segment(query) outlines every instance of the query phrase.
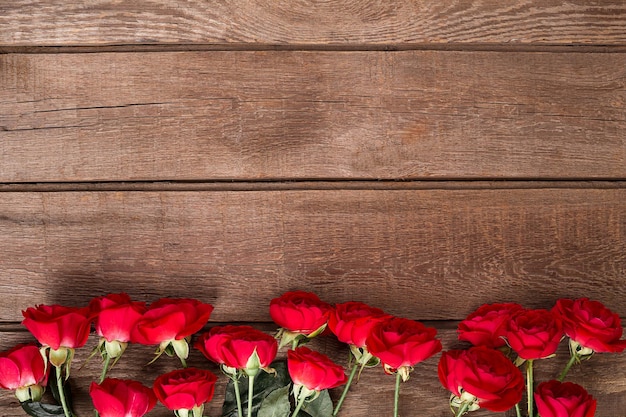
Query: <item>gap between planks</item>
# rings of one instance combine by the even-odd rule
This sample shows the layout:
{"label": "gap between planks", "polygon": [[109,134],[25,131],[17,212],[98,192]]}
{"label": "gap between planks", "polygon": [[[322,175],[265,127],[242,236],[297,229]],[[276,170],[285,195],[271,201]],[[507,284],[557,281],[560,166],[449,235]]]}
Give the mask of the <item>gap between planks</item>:
{"label": "gap between planks", "polygon": [[279,180],[249,181],[139,181],[117,182],[19,183],[0,183],[0,192],[79,192],[144,191],[148,192],[159,191],[276,191],[303,190],[466,190],[525,189],[621,189],[626,188],[626,180],[619,179],[603,180],[548,180],[544,179],[514,180],[500,179],[496,180],[466,179],[464,180],[421,180],[417,181],[387,180],[350,180],[298,181]]}
{"label": "gap between planks", "polygon": [[458,43],[414,43],[380,44],[291,44],[287,45],[275,44],[264,44],[234,43],[232,44],[122,44],[100,45],[69,45],[47,46],[20,45],[14,46],[0,45],[0,54],[62,54],[133,52],[138,53],[189,52],[212,52],[247,51],[251,52],[264,51],[291,51],[302,52],[311,51],[334,52],[370,52],[419,51],[478,52],[510,52],[514,53],[529,52],[552,53],[626,53],[626,45],[578,44],[537,44],[505,43],[501,44],[483,43],[470,44]]}

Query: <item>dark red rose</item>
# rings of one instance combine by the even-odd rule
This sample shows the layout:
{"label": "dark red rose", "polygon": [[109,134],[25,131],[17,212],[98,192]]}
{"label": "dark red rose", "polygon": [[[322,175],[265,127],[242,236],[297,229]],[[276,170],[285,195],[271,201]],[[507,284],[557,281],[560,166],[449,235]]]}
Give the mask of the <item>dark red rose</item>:
{"label": "dark red rose", "polygon": [[577,300],[565,299],[558,300],[553,310],[562,320],[565,334],[584,348],[590,349],[597,352],[622,352],[626,347],[626,340],[620,340],[623,332],[620,317],[611,311],[598,301],[592,301],[587,298],[582,298]]}
{"label": "dark red rose", "polygon": [[55,351],[62,347],[72,349],[81,347],[86,344],[90,331],[93,316],[89,307],[82,308],[68,307],[57,305],[39,305],[36,307],[31,307],[22,312],[25,318],[22,323],[34,336],[38,340],[41,345],[49,347]]}
{"label": "dark red rose", "polygon": [[141,319],[146,309],[145,303],[132,301],[128,295],[124,293],[119,294],[109,294],[102,297],[94,298],[90,303],[90,307],[93,312],[97,314],[95,323],[96,333],[107,341],[131,342],[131,333],[139,319]]}
{"label": "dark red rose", "polygon": [[270,315],[274,322],[279,326],[291,332],[306,335],[311,335],[321,330],[327,323],[331,308],[330,304],[323,302],[318,296],[313,293],[301,291],[286,292],[280,297],[271,300],[269,309]]}
{"label": "dark red rose", "polygon": [[199,337],[195,345],[208,359],[230,368],[245,370],[246,374],[254,373],[260,369],[267,368],[276,357],[278,345],[274,337],[252,327],[244,325],[238,326],[229,325],[214,327]]}
{"label": "dark red rose", "polygon": [[543,358],[553,355],[557,350],[559,343],[563,336],[563,332],[560,318],[550,311],[541,309],[534,310],[524,310],[515,314],[510,322],[508,331],[506,337],[511,348],[522,358],[527,360],[531,360]]}
{"label": "dark red rose", "polygon": [[553,380],[540,383],[535,390],[534,397],[540,417],[593,417],[595,414],[597,402],[582,386],[569,382],[561,382]]}
{"label": "dark red rose", "polygon": [[143,416],[151,410],[156,404],[157,399],[152,390],[137,381],[107,378],[100,384],[93,382],[90,387],[90,394],[94,407],[101,417],[139,417]]}
{"label": "dark red rose", "polygon": [[[398,317],[390,317],[376,323],[366,341],[369,352],[381,360],[386,373],[392,373],[402,368],[410,369],[414,365],[438,353],[442,348],[441,342],[436,337],[436,329],[425,326],[420,322]],[[409,378],[407,373],[406,378],[403,374],[403,379]]]}
{"label": "dark red rose", "polygon": [[192,368],[186,368],[173,371],[159,376],[155,381],[153,387],[154,392],[159,401],[171,410],[176,410],[185,409],[190,410],[194,408],[201,407],[213,398],[217,378],[214,374],[207,370]]}
{"label": "dark red rose", "polygon": [[373,326],[379,321],[390,316],[380,309],[372,307],[364,303],[352,301],[336,305],[332,311],[328,322],[328,326],[335,335],[339,341],[361,348],[366,347],[366,340],[370,333]]}
{"label": "dark red rose", "polygon": [[163,298],[151,304],[148,309],[137,322],[131,335],[132,340],[145,345],[149,345],[160,344],[167,341],[181,340],[199,331],[208,321],[213,310],[213,306],[206,304],[194,299],[181,299]]}
{"label": "dark red rose", "polygon": [[336,387],[346,383],[347,379],[343,367],[334,363],[326,356],[318,352],[313,351],[304,346],[287,352],[288,358],[287,363],[290,376],[295,386],[303,386],[310,391],[319,391]]}
{"label": "dark red rose", "polygon": [[524,377],[518,368],[500,351],[482,346],[478,346],[465,350],[452,350],[443,352],[438,365],[438,373],[441,384],[457,397],[466,399],[469,395],[482,408],[496,412],[503,412],[511,408],[521,400],[525,387]]}
{"label": "dark red rose", "polygon": [[0,388],[16,391],[16,395],[21,402],[29,400],[38,401],[43,393],[43,387],[47,384],[48,371],[46,360],[37,346],[33,344],[20,344],[7,351],[0,353]]}
{"label": "dark red rose", "polygon": [[458,330],[458,336],[459,340],[467,341],[476,346],[484,346],[492,348],[498,348],[506,345],[504,338],[507,331],[507,327],[513,314],[524,309],[521,305],[514,303],[497,303],[495,304],[486,304],[481,306],[464,320],[459,323]]}

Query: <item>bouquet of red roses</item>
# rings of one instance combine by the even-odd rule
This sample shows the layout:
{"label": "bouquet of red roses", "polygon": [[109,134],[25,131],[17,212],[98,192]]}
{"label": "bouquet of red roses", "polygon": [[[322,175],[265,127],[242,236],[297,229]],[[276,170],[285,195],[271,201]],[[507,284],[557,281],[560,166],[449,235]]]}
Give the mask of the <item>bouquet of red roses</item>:
{"label": "bouquet of red roses", "polygon": [[[93,406],[100,417],[142,417],[160,402],[178,417],[203,417],[206,402],[212,401],[218,376],[206,369],[187,366],[190,349],[194,348],[217,366],[228,380],[221,417],[333,417],[338,415],[354,380],[367,368],[381,365],[384,372],[395,376],[394,417],[398,416],[400,383],[408,379],[417,364],[430,358],[442,350],[436,330],[416,321],[391,315],[356,300],[331,306],[311,292],[293,291],[271,300],[268,312],[280,329],[274,336],[247,325],[227,325],[205,328],[214,309],[211,305],[192,299],[162,298],[149,305],[131,300],[127,294],[111,294],[93,299],[88,306],[79,308],[54,305],[39,305],[25,310],[23,324],[39,343],[22,344],[0,354],[0,388],[13,390],[25,411],[35,417],[73,417],[72,404],[67,391],[75,350],[85,346],[92,331],[100,338],[92,353],[102,357],[102,373],[90,383],[89,392]],[[564,381],[571,366],[599,352],[621,352],[626,348],[619,317],[600,303],[583,298],[576,300],[561,299],[551,310],[528,310],[515,303],[483,305],[459,324],[458,338],[474,345],[468,349],[444,351],[439,361],[438,374],[441,384],[451,392],[450,405],[456,417],[480,408],[500,412],[514,407],[520,417],[522,400],[526,396],[526,417],[590,417],[594,415],[597,401],[581,386]],[[109,377],[110,370],[120,359],[130,344],[155,346],[153,363],[164,354],[178,358],[182,368],[161,374],[148,387],[139,381]],[[552,357],[563,338],[569,338],[570,358],[562,373],[556,379],[534,384],[534,362]],[[319,335],[330,333],[348,346],[351,358],[346,370],[326,356],[303,345]],[[328,390],[345,384],[337,403],[333,405]],[[46,387],[50,388],[55,402],[41,402]],[[281,348],[288,349],[283,359],[276,359]]]}
{"label": "bouquet of red roses", "polygon": [[[596,401],[582,386],[569,382],[563,382],[568,372],[573,365],[589,358],[596,352],[622,352],[626,347],[626,340],[620,340],[623,332],[619,317],[599,302],[583,298],[578,300],[560,299],[551,310],[536,309],[528,310],[515,303],[501,303],[482,305],[458,325],[458,336],[460,340],[470,342],[473,346],[465,350],[451,350],[442,353],[438,368],[439,378],[443,386],[451,392],[450,405],[456,417],[480,408],[500,412],[515,408],[518,417],[522,416],[520,404],[526,391],[526,416],[557,417],[593,417],[596,409]],[[570,358],[560,375],[555,379],[543,382],[536,386],[533,378],[535,361],[554,357],[562,338],[569,338]],[[525,375],[520,371],[520,367],[525,367]]]}
{"label": "bouquet of red roses", "polygon": [[[350,302],[332,306],[310,292],[292,291],[272,300],[269,307],[271,317],[280,327],[276,337],[247,325],[215,326],[203,332],[213,310],[211,305],[192,299],[163,298],[149,305],[131,300],[127,294],[111,294],[93,299],[88,306],[79,308],[56,305],[39,305],[25,310],[23,324],[39,342],[19,346],[0,354],[0,387],[13,390],[25,411],[35,417],[73,417],[71,401],[66,389],[75,352],[86,344],[92,330],[100,338],[91,355],[101,354],[103,362],[101,375],[91,383],[89,390],[94,409],[100,417],[140,417],[148,413],[159,401],[178,417],[202,417],[205,404],[213,398],[217,376],[208,370],[186,366],[190,349],[195,348],[216,365],[229,380],[221,416],[256,417],[275,416],[336,417],[358,370],[382,364],[384,372],[397,375],[393,415],[398,416],[398,392],[401,381],[406,381],[416,364],[438,353],[442,348],[434,329],[412,320],[392,316],[360,302]],[[110,370],[121,358],[130,344],[155,345],[156,351],[152,363],[164,354],[177,357],[183,367],[158,376],[149,387],[139,381],[108,377]],[[328,357],[303,345],[328,329],[349,346],[354,361],[349,375]],[[345,384],[346,388],[334,408],[327,390]],[[46,386],[50,387],[57,404],[41,402]],[[278,349],[287,346],[286,360],[276,360]]]}

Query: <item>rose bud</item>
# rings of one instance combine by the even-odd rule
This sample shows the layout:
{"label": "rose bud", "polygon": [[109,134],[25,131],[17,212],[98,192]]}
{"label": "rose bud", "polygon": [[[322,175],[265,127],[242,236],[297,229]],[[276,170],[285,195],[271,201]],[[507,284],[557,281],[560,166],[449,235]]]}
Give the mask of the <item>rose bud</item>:
{"label": "rose bud", "polygon": [[131,333],[137,323],[142,317],[147,308],[144,302],[133,302],[127,294],[122,293],[120,294],[109,294],[106,296],[95,298],[90,302],[90,307],[93,312],[97,314],[95,324],[96,334],[101,337],[100,346],[109,357],[113,359],[118,358],[124,351],[128,343],[131,342]]}
{"label": "rose bud", "polygon": [[565,299],[558,300],[552,310],[562,319],[564,332],[571,340],[570,344],[573,352],[579,357],[589,356],[594,352],[611,352],[618,353],[626,349],[626,340],[620,340],[623,332],[620,317],[611,311],[598,301],[592,301],[587,298],[582,298],[577,300]]}
{"label": "rose bud", "polygon": [[563,336],[563,332],[560,318],[550,311],[539,309],[537,310],[524,310],[518,313],[511,319],[506,337],[510,346],[522,359],[533,360],[548,357],[554,355]]}
{"label": "rose bud", "polygon": [[47,382],[48,374],[47,363],[39,348],[33,344],[20,344],[7,351],[0,353],[0,388],[10,390],[14,390],[16,396],[20,402],[30,401],[39,402],[44,392],[44,388]]}
{"label": "rose bud", "polygon": [[195,347],[203,353],[206,358],[221,365],[226,374],[235,376],[239,370],[248,375],[256,375],[260,369],[270,372],[270,364],[276,357],[278,346],[275,338],[250,326],[243,325],[239,326],[228,325],[214,327],[201,335],[196,342]]}
{"label": "rose bud", "polygon": [[492,348],[499,348],[506,345],[504,338],[507,331],[507,327],[512,316],[523,309],[521,305],[514,303],[497,303],[483,305],[458,324],[458,339],[469,342],[476,346],[484,346]]}
{"label": "rose bud", "polygon": [[93,315],[89,307],[80,308],[68,307],[57,305],[40,305],[36,307],[31,307],[22,312],[25,318],[22,323],[44,347],[50,347],[50,361],[56,368],[70,362],[75,348],[83,347],[86,343],[90,332]]}
{"label": "rose bud", "polygon": [[138,321],[131,334],[131,339],[141,344],[148,345],[160,344],[155,360],[171,346],[184,365],[189,353],[188,339],[202,328],[208,321],[213,310],[213,306],[206,304],[194,299],[179,299],[163,298],[152,303],[148,309]]}
{"label": "rose bud", "polygon": [[294,349],[301,342],[303,343],[323,332],[326,327],[331,309],[331,305],[320,300],[318,296],[313,293],[301,291],[285,292],[282,296],[272,299],[270,303],[269,312],[272,319],[281,329],[277,337],[281,339],[280,348],[290,343]]}
{"label": "rose bud", "polygon": [[593,417],[595,414],[597,402],[582,386],[569,382],[562,383],[555,380],[540,383],[535,390],[534,397],[537,407],[538,412],[541,417]]}
{"label": "rose bud", "polygon": [[90,387],[90,394],[95,410],[99,413],[100,417],[141,417],[148,413],[156,404],[157,398],[151,389],[145,386],[138,381],[107,378],[100,384],[93,382]]}
{"label": "rose bud", "polygon": [[465,350],[452,350],[443,352],[438,365],[438,374],[440,381],[445,388],[452,392],[451,406],[457,408],[465,408],[468,412],[481,408],[496,412],[503,412],[515,406],[522,398],[525,386],[524,377],[518,368],[500,351],[482,346],[478,346]]}
{"label": "rose bud", "polygon": [[372,329],[370,334],[366,340],[366,344],[371,354],[379,358],[383,365],[385,372],[389,374],[399,372],[403,381],[407,381],[414,365],[429,358],[442,350],[441,342],[436,337],[436,329],[425,326],[420,322],[398,317],[390,317],[377,323]]}
{"label": "rose bud", "polygon": [[[297,404],[301,407],[305,400],[310,402],[316,398],[322,390],[333,388],[348,382],[342,366],[336,364],[326,356],[318,352],[313,351],[303,346],[287,352],[287,364],[289,373],[294,385],[293,391]],[[299,414],[294,411],[294,415]]]}
{"label": "rose bud", "polygon": [[203,413],[205,403],[210,401],[213,397],[217,378],[214,374],[207,370],[192,368],[186,368],[167,373],[160,376],[155,380],[153,387],[154,392],[159,401],[169,409],[175,411],[176,416],[181,417],[201,417]]}

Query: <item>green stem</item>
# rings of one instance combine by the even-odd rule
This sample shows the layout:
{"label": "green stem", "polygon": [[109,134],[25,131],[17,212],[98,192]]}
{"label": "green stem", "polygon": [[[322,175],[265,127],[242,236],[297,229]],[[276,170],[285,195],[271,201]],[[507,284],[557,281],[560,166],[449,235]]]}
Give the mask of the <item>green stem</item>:
{"label": "green stem", "polygon": [[522,417],[521,414],[520,406],[518,402],[515,406],[516,412],[516,416],[518,417]]}
{"label": "green stem", "polygon": [[252,417],[252,410],[253,396],[254,380],[254,376],[250,374],[249,378],[248,393],[248,408],[247,417]]}
{"label": "green stem", "polygon": [[232,378],[236,398],[238,413],[238,417],[243,417],[243,415],[241,397],[239,386],[239,382],[237,378],[233,377]]}
{"label": "green stem", "polygon": [[291,417],[295,417],[297,416],[305,401],[306,397],[300,398],[300,395],[297,400],[297,404],[295,409],[291,416]]}
{"label": "green stem", "polygon": [[567,374],[571,368],[578,358],[579,357],[575,354],[577,353],[572,353],[568,362],[563,370],[557,379],[558,379],[559,382],[563,382]]}
{"label": "green stem", "polygon": [[527,381],[527,397],[528,413],[528,417],[534,417],[534,399],[533,394],[534,390],[533,373],[533,360],[527,360],[526,373],[527,373],[526,377]]}
{"label": "green stem", "polygon": [[456,415],[456,417],[461,417],[468,409],[471,403],[469,402],[463,402]]}
{"label": "green stem", "polygon": [[401,378],[401,373],[397,371],[396,375],[396,379],[394,397],[394,417],[398,417],[399,403],[399,394]]}
{"label": "green stem", "polygon": [[99,384],[103,384],[102,383],[106,377],[106,376],[108,372],[111,359],[109,355],[107,354],[105,354],[103,369],[100,377]]}
{"label": "green stem", "polygon": [[187,368],[188,367],[187,363],[185,359],[181,357],[179,357],[180,360],[183,368]]}
{"label": "green stem", "polygon": [[357,362],[354,363],[354,364],[348,380],[345,386],[341,396],[334,410],[332,415],[333,417],[337,416],[342,405],[346,397],[357,371],[359,367]]}
{"label": "green stem", "polygon": [[57,385],[59,396],[64,413],[65,417],[72,417],[72,414],[68,406],[65,395],[64,388],[64,383],[62,373],[62,366],[56,366],[56,375]]}

